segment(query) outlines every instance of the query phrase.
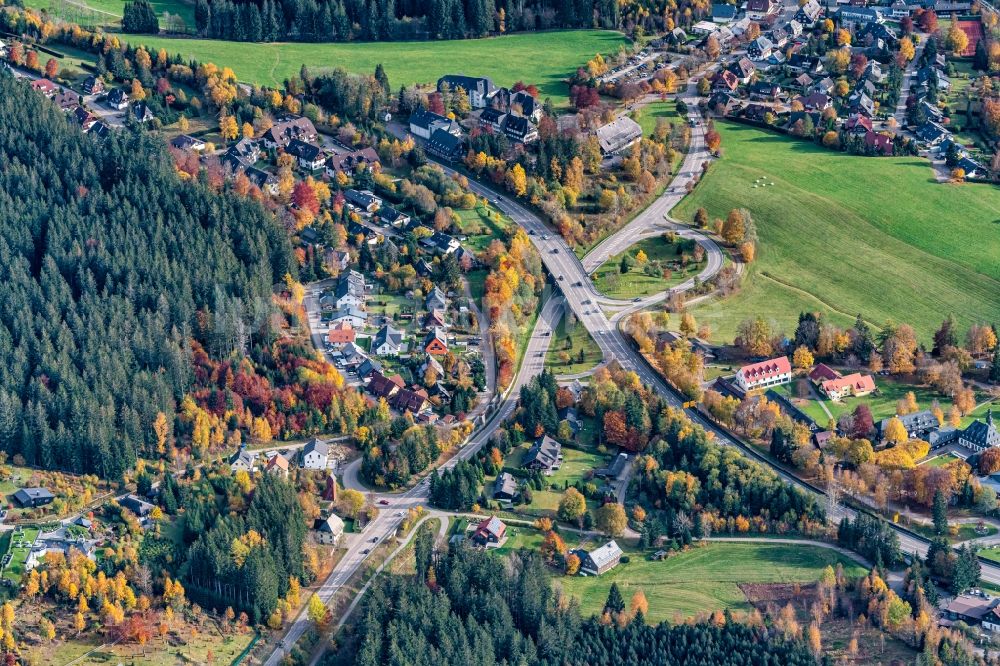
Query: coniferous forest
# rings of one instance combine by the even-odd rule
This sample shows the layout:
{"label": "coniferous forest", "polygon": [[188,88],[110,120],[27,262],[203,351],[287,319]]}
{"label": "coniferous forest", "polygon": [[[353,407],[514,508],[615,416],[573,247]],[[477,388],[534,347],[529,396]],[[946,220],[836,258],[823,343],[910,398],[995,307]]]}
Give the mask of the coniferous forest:
{"label": "coniferous forest", "polygon": [[30,464],[119,478],[140,454],[157,452],[153,422],[160,411],[171,416],[194,380],[191,355],[192,339],[218,359],[274,339],[270,297],[273,284],[295,268],[288,238],[257,203],[235,195],[210,191],[203,183],[181,181],[159,139],[131,129],[112,133],[101,143],[70,125],[58,107],[5,74],[0,77],[0,244],[5,286],[0,317],[0,449]]}
{"label": "coniferous forest", "polygon": [[415,577],[387,576],[378,578],[361,609],[354,665],[375,666],[382,664],[587,664],[591,666],[637,666],[670,664],[815,666],[816,660],[802,642],[787,642],[763,628],[732,622],[713,624],[648,625],[638,617],[622,629],[614,623],[603,626],[596,616],[584,621],[576,605],[551,587],[540,557],[525,550],[511,555],[508,561],[485,552],[459,547],[434,561],[428,548],[418,547]]}
{"label": "coniferous forest", "polygon": [[612,29],[620,26],[620,4],[613,0],[533,0],[529,2],[509,3],[503,0],[340,0],[197,0],[195,16],[198,33],[209,37],[241,41],[277,41],[286,40],[316,42],[357,40],[378,41],[425,39],[453,39],[482,37],[494,32],[508,32],[545,29],[602,27]]}

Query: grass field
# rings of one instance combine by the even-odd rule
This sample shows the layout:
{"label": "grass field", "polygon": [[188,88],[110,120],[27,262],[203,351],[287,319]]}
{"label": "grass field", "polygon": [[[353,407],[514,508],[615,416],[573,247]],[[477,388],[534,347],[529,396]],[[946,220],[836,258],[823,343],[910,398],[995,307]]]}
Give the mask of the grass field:
{"label": "grass field", "polygon": [[848,578],[865,574],[861,567],[831,550],[812,546],[754,543],[712,543],[674,556],[662,561],[649,561],[640,553],[629,553],[632,560],[598,577],[565,577],[556,579],[568,594],[579,597],[584,615],[601,612],[612,582],[617,582],[627,603],[636,589],[642,589],[649,603],[648,621],[655,622],[673,619],[673,615],[690,616],[703,611],[720,610],[726,608],[746,610],[750,607],[739,587],[738,583],[811,582],[818,580],[825,565],[842,562]]}
{"label": "grass field", "polygon": [[951,453],[946,453],[948,454],[934,456],[919,464],[929,467],[943,467],[957,460],[961,460],[959,457]]}
{"label": "grass field", "polygon": [[649,136],[654,132],[658,118],[663,117],[669,122],[676,124],[682,120],[676,110],[676,101],[672,99],[668,101],[660,101],[651,103],[632,113],[632,117],[637,120],[642,129],[645,136]]}
{"label": "grass field", "polygon": [[495,84],[509,86],[520,80],[537,85],[543,99],[550,96],[557,105],[568,101],[568,87],[563,81],[597,53],[614,54],[626,41],[623,35],[615,31],[583,30],[529,33],[495,38],[469,40],[378,43],[243,43],[198,39],[176,39],[127,34],[126,39],[134,45],[142,44],[157,50],[161,47],[184,57],[231,67],[241,80],[266,85],[280,85],[285,78],[298,74],[302,64],[306,64],[314,74],[325,68],[342,67],[350,71],[371,74],[379,63],[383,63],[393,91],[401,85],[435,82],[443,74],[461,73],[491,77]]}
{"label": "grass field", "polygon": [[[602,361],[602,352],[586,328],[578,323],[575,316],[567,309],[553,333],[551,343],[545,359],[545,366],[558,374],[572,374],[587,371]],[[560,357],[564,351],[569,357],[568,362]],[[582,349],[583,355],[583,361],[579,355]]]}
{"label": "grass field", "polygon": [[[735,297],[693,309],[699,322],[711,325],[716,339],[731,339],[740,320],[762,313],[790,334],[798,313],[805,309],[826,312],[836,323],[849,323],[858,312],[875,324],[890,319],[911,323],[925,340],[949,311],[963,325],[997,319],[1000,309],[1000,191],[992,186],[936,184],[927,161],[917,158],[872,158],[847,156],[754,128],[719,122],[724,157],[715,164],[698,188],[675,209],[674,214],[690,222],[699,206],[705,206],[712,218],[723,217],[733,208],[748,207],[756,222],[760,239],[758,260],[752,266],[744,290]],[[777,184],[773,187],[753,188],[754,180],[764,175]]]}
{"label": "grass field", "polygon": [[[71,21],[89,24],[94,18],[85,8],[89,8],[112,16],[100,16],[100,25],[119,24],[126,0],[75,0],[73,5],[57,0],[24,0],[24,6],[31,8],[44,10],[55,16]],[[188,28],[193,31],[195,27],[194,8],[195,2],[185,0],[151,0],[151,4],[158,17],[162,19],[165,13],[180,17]],[[161,28],[165,27],[161,22]]]}
{"label": "grass field", "polygon": [[696,247],[695,240],[678,238],[674,243],[668,243],[661,237],[646,238],[631,246],[624,252],[610,258],[594,272],[595,287],[602,293],[610,297],[624,299],[650,295],[664,291],[698,274],[705,262],[695,263],[692,258],[687,266],[673,271],[670,279],[665,279],[661,276],[646,275],[641,267],[633,266],[628,273],[622,274],[620,268],[622,257],[626,253],[634,259],[641,249],[647,256],[649,261],[658,261],[667,264],[680,261],[681,256],[685,254],[690,256]]}
{"label": "grass field", "polygon": [[511,222],[509,218],[490,206],[479,206],[469,210],[454,210],[460,220],[458,224],[459,230],[469,238],[463,243],[465,247],[477,254],[485,250],[494,239],[503,240],[505,231],[509,228]]}

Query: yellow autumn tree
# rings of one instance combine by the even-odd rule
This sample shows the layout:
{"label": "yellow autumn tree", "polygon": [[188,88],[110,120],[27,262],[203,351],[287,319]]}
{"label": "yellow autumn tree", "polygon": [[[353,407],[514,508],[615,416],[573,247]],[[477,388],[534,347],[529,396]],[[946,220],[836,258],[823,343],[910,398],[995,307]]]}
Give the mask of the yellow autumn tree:
{"label": "yellow autumn tree", "polygon": [[527,178],[524,168],[518,163],[508,170],[506,177],[507,188],[517,196],[522,196],[526,193],[527,187]]}

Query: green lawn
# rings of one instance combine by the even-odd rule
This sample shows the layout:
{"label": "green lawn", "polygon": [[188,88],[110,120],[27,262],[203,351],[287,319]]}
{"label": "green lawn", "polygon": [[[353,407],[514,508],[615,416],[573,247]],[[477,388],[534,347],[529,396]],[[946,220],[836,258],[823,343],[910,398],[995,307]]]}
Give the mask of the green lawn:
{"label": "green lawn", "polygon": [[467,236],[464,246],[477,254],[485,250],[494,239],[503,240],[505,231],[511,224],[510,219],[492,207],[477,206],[476,208],[468,210],[454,210],[460,219],[458,226],[461,233]]}
{"label": "green lawn", "polygon": [[676,110],[676,102],[673,98],[669,100],[653,102],[639,109],[632,113],[633,120],[638,115],[637,121],[642,128],[645,136],[649,136],[654,132],[658,118],[663,117],[669,122],[676,124],[682,120]]}
{"label": "green lawn", "polygon": [[938,455],[926,460],[919,464],[930,467],[943,467],[957,460],[962,460],[957,456],[948,452],[948,454]]}
{"label": "green lawn", "polygon": [[508,525],[507,532],[508,538],[502,547],[496,549],[494,552],[500,555],[505,555],[520,549],[537,550],[543,541],[543,536],[538,530],[520,525]]}
{"label": "green lawn", "polygon": [[[719,122],[724,154],[696,190],[674,210],[676,216],[691,221],[698,207],[705,206],[712,218],[725,217],[731,208],[748,207],[756,222],[760,240],[758,256],[742,293],[723,302],[693,308],[699,323],[709,323],[718,339],[731,339],[740,320],[762,313],[788,334],[793,330],[798,312],[806,309],[826,312],[837,324],[849,323],[859,311],[869,321],[881,323],[889,318],[913,324],[922,338],[927,338],[948,312],[953,312],[961,325],[997,319],[1000,311],[1000,193],[994,186],[937,184],[926,160],[915,158],[872,158],[848,156],[754,128]],[[755,189],[754,180],[764,175],[776,186]]]}
{"label": "green lawn", "polygon": [[39,529],[32,527],[17,528],[17,532],[12,534],[9,542],[9,551],[12,555],[11,561],[3,570],[3,577],[15,583],[15,585],[19,584],[25,571],[25,564],[31,549],[31,545],[39,534]]}
{"label": "green lawn", "polygon": [[[90,24],[96,22],[100,25],[115,25],[120,27],[120,21],[126,0],[75,0],[74,6],[55,0],[24,0],[24,6],[47,11],[52,15],[68,21]],[[161,29],[166,27],[162,22],[165,13],[180,17],[192,32],[195,28],[194,8],[195,2],[185,0],[151,0],[152,7],[161,21]],[[103,14],[96,15],[78,6],[83,5]]]}
{"label": "green lawn", "polygon": [[383,63],[393,91],[401,85],[436,82],[441,75],[460,72],[491,77],[497,85],[509,86],[520,80],[537,85],[543,99],[550,96],[556,104],[566,104],[569,90],[564,80],[597,53],[614,54],[626,41],[622,33],[600,30],[580,30],[531,33],[471,40],[377,43],[244,43],[198,39],[175,39],[142,35],[127,35],[126,39],[134,45],[143,44],[155,49],[162,47],[185,58],[231,67],[243,81],[273,86],[280,85],[285,78],[298,74],[302,64],[306,64],[314,74],[325,68],[342,67],[355,72],[371,74],[379,63]]}
{"label": "green lawn", "polygon": [[738,583],[811,582],[818,580],[825,566],[842,562],[848,577],[861,576],[866,572],[855,563],[828,549],[811,546],[795,546],[784,544],[745,543],[727,543],[717,542],[679,554],[662,561],[649,561],[642,553],[628,552],[632,560],[598,577],[556,577],[567,593],[580,599],[584,615],[601,612],[612,582],[617,582],[627,603],[636,589],[642,589],[649,603],[648,621],[655,622],[672,619],[675,614],[687,617],[703,611],[712,611],[726,608],[745,609],[750,607],[739,587]]}
{"label": "green lawn", "polygon": [[[631,246],[624,252],[610,258],[594,272],[595,287],[602,293],[613,298],[627,299],[655,294],[666,290],[696,275],[703,268],[705,261],[695,263],[691,257],[697,244],[694,240],[678,238],[674,243],[669,243],[662,237],[646,238]],[[662,275],[652,276],[645,274],[641,266],[633,265],[625,275],[620,272],[622,259],[625,254],[634,259],[640,250],[646,254],[649,262],[657,261],[672,267],[670,279],[664,279]],[[680,265],[682,255],[689,256],[689,263],[685,266]]]}
{"label": "green lawn", "polygon": [[[946,414],[951,402],[949,398],[926,386],[916,386],[884,376],[876,376],[875,380],[878,391],[870,395],[856,398],[850,397],[837,402],[823,398],[823,402],[835,420],[842,414],[853,412],[857,405],[863,403],[867,404],[871,410],[875,421],[895,416],[897,403],[910,391],[914,392],[920,410],[931,408],[933,402],[936,398]],[[781,386],[776,389],[793,400],[796,405],[815,420],[820,426],[825,426],[829,418],[818,401],[811,399],[802,399],[795,397],[795,382]],[[981,411],[985,413],[985,407]]]}
{"label": "green lawn", "polygon": [[[601,350],[585,327],[579,324],[574,315],[567,309],[553,333],[551,343],[545,359],[545,366],[558,374],[572,374],[586,371],[600,363],[603,357]],[[570,357],[568,361],[562,357],[563,351]],[[583,352],[583,361],[579,360],[581,351]]]}

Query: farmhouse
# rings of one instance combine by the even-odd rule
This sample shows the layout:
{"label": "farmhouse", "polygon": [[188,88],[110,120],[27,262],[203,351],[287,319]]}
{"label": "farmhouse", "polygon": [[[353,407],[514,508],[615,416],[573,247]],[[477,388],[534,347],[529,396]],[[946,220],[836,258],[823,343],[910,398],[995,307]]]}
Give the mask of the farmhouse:
{"label": "farmhouse", "polygon": [[[997,600],[969,594],[965,594],[955,597],[942,611],[942,616],[949,621],[960,621],[973,626],[980,624],[999,605]],[[995,618],[989,618],[999,623]]]}
{"label": "farmhouse", "polygon": [[614,539],[602,546],[590,552],[582,551],[576,551],[581,561],[580,570],[591,575],[600,575],[616,567],[620,562],[623,552]]}
{"label": "farmhouse", "polygon": [[486,108],[489,97],[498,89],[488,77],[473,77],[461,75],[447,75],[440,78],[437,83],[437,89],[440,93],[446,90],[456,91],[460,88],[467,94],[470,105],[473,109]]}
{"label": "farmhouse", "polygon": [[548,472],[558,469],[561,465],[561,444],[556,440],[546,435],[541,435],[532,445],[522,461],[522,467],[530,469],[542,470]]}
{"label": "farmhouse", "polygon": [[22,508],[34,508],[46,505],[53,501],[56,497],[48,490],[42,487],[21,488],[12,494],[14,499]]}
{"label": "farmhouse", "polygon": [[487,547],[491,545],[498,544],[505,539],[506,525],[498,517],[494,516],[481,521],[475,531],[472,537],[472,541],[481,546]]}
{"label": "farmhouse", "polygon": [[745,392],[756,389],[767,388],[791,382],[791,365],[788,357],[782,356],[742,367],[735,375],[735,384]]}
{"label": "farmhouse", "polygon": [[329,460],[329,448],[328,444],[314,437],[306,445],[302,450],[301,466],[306,469],[327,469]]}
{"label": "farmhouse", "polygon": [[378,356],[395,355],[399,354],[403,346],[403,333],[389,324],[385,324],[376,334],[372,342],[371,349],[372,353]]}
{"label": "farmhouse", "polygon": [[332,514],[326,518],[318,518],[314,521],[313,528],[313,532],[316,542],[327,545],[333,545],[337,544],[343,535],[345,526],[343,520],[335,514]]}
{"label": "farmhouse", "polygon": [[628,116],[621,116],[615,120],[595,130],[602,154],[615,154],[630,146],[642,138],[642,127]]}

